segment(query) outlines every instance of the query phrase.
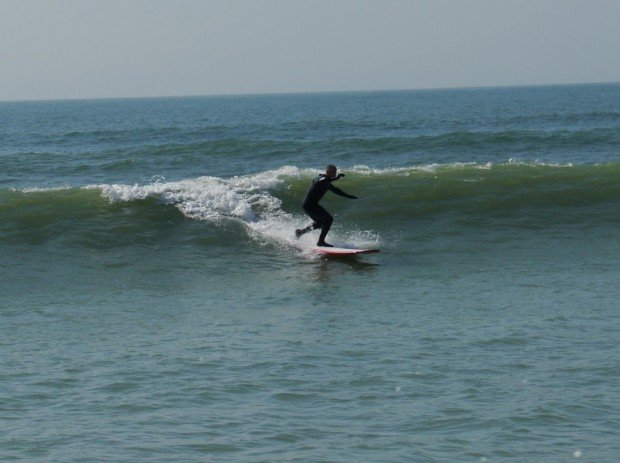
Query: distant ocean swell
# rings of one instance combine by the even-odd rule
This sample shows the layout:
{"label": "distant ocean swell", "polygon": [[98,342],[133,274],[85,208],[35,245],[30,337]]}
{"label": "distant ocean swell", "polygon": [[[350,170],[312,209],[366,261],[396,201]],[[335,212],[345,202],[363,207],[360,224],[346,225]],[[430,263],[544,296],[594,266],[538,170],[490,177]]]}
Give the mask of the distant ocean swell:
{"label": "distant ocean swell", "polygon": [[[159,178],[146,185],[107,184],[49,189],[0,189],[0,240],[5,243],[33,244],[62,239],[63,235],[100,237],[103,242],[116,243],[150,237],[168,225],[195,221],[210,224],[210,229],[222,234],[218,239],[246,240],[248,233],[266,241],[287,242],[294,227],[307,221],[299,206],[310,180],[319,170],[288,167],[233,178],[201,177],[172,182]],[[360,197],[360,201],[352,202],[335,197],[325,197],[329,208],[341,216],[341,223],[363,224],[364,229],[381,233],[389,225],[403,228],[419,226],[419,219],[447,218],[458,219],[465,216],[471,219],[459,226],[473,227],[484,226],[491,217],[514,219],[521,227],[531,216],[532,226],[557,225],[579,223],[590,225],[619,223],[620,191],[620,164],[582,165],[559,165],[510,162],[499,164],[479,164],[475,163],[417,166],[407,168],[377,169],[361,166],[345,170],[347,176],[339,182],[341,188]],[[237,225],[232,236],[228,227],[231,223]],[[358,228],[351,227],[350,234],[358,233]]]}
{"label": "distant ocean swell", "polygon": [[277,127],[255,124],[232,127],[207,125],[193,128],[161,127],[59,133],[55,134],[30,134],[25,141],[11,134],[0,134],[0,142],[4,146],[0,151],[0,161],[24,154],[81,152],[106,151],[120,148],[124,149],[153,150],[169,154],[177,150],[211,151],[223,154],[261,151],[284,149],[298,149],[309,146],[320,148],[331,147],[337,149],[353,148],[384,153],[405,148],[412,150],[427,150],[443,148],[469,148],[514,145],[534,145],[542,148],[562,146],[569,147],[618,146],[620,135],[615,118],[606,126],[599,123],[593,127],[570,129],[563,127],[540,130],[513,128],[506,130],[458,130],[446,131],[443,125],[435,129],[412,123],[398,125],[390,124],[347,123],[345,127],[338,121],[283,124]]}

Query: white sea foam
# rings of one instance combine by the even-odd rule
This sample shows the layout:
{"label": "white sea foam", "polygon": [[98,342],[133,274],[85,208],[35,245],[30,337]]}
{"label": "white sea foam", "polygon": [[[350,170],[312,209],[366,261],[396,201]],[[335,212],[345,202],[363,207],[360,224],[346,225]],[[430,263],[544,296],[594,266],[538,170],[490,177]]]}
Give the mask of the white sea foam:
{"label": "white sea foam", "polygon": [[420,172],[435,173],[441,170],[464,168],[472,168],[480,170],[490,170],[495,164],[488,162],[483,164],[474,162],[453,162],[455,163],[443,164],[435,163],[418,165],[405,167],[383,168],[384,169],[371,168],[365,165],[356,165],[351,169],[346,171],[361,175],[401,175],[406,176],[416,172]]}
{"label": "white sea foam", "polygon": [[[260,220],[246,222],[250,235],[260,243],[274,245],[285,248],[294,248],[299,249],[301,253],[309,256],[313,255],[312,250],[316,243],[319,231],[312,232],[296,239],[293,232],[296,228],[306,227],[312,220],[300,213],[295,215],[280,211],[275,213],[262,216]],[[350,230],[343,226],[334,226],[329,234],[328,241],[336,243],[340,246],[361,248],[376,247],[380,246],[380,237],[370,231]]]}
{"label": "white sea foam", "polygon": [[52,187],[48,188],[30,187],[18,189],[16,188],[12,188],[11,191],[18,191],[24,193],[37,193],[55,191],[59,191],[68,190],[72,188],[68,185],[62,185],[64,186]]}
{"label": "white sea foam", "polygon": [[540,167],[540,166],[545,167],[550,167],[569,168],[574,167],[574,164],[569,162],[567,163],[555,163],[543,162],[538,160],[532,161],[521,161],[516,158],[510,158],[506,164],[513,166]]}
{"label": "white sea foam", "polygon": [[166,204],[173,204],[186,216],[193,219],[212,220],[227,217],[239,218],[245,221],[251,221],[256,219],[256,210],[266,210],[277,211],[280,207],[280,201],[268,192],[282,184],[281,177],[299,175],[299,169],[291,167],[284,167],[275,171],[270,171],[248,176],[236,176],[229,179],[208,176],[174,182],[163,182],[158,179],[155,183],[144,185],[113,184],[109,185],[94,185],[86,188],[101,188],[102,196],[113,202],[125,202],[144,199],[153,197]]}

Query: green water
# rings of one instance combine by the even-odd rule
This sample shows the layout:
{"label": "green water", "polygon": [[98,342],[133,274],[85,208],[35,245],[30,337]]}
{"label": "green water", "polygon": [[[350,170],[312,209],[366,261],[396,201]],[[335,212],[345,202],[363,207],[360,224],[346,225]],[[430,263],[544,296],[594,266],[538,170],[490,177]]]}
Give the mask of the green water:
{"label": "green water", "polygon": [[[620,89],[619,85],[449,91],[20,103],[0,103],[0,461],[149,461],[312,462],[581,461],[614,462],[620,453],[616,437],[620,429],[619,206]],[[337,244],[379,247],[382,253],[356,258],[323,258],[301,251],[291,232],[309,221],[299,206],[307,187],[328,161],[337,164],[346,175],[337,186],[361,199],[352,202],[329,193],[322,203],[336,218],[328,240]],[[312,245],[317,232],[301,241]]]}

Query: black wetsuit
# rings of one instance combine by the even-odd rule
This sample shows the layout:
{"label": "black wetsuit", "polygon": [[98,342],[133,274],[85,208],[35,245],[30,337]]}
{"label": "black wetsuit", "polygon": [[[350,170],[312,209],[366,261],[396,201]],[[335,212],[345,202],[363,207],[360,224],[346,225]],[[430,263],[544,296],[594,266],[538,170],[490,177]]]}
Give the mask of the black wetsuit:
{"label": "black wetsuit", "polygon": [[333,218],[323,207],[318,204],[328,190],[340,196],[354,199],[356,197],[348,194],[337,188],[331,184],[340,177],[331,178],[324,174],[321,174],[314,179],[308,191],[302,204],[304,211],[311,217],[314,222],[311,227],[315,229],[321,228],[321,234],[319,238],[319,243],[323,243],[326,236],[333,222]]}

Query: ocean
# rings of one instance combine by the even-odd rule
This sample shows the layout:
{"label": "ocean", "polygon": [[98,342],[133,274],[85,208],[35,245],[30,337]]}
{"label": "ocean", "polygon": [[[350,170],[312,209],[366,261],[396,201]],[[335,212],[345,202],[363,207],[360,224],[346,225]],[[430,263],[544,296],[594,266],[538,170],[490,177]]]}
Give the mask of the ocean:
{"label": "ocean", "polygon": [[[312,94],[18,102],[0,102],[0,462],[529,462],[618,462],[620,449],[620,84]],[[318,239],[318,230],[295,241],[294,230],[311,222],[299,206],[310,183],[331,162],[346,175],[336,186],[360,198],[352,201],[328,192],[322,203],[336,218],[327,240],[337,245],[379,248],[382,253],[348,258],[325,258],[300,249]]]}

